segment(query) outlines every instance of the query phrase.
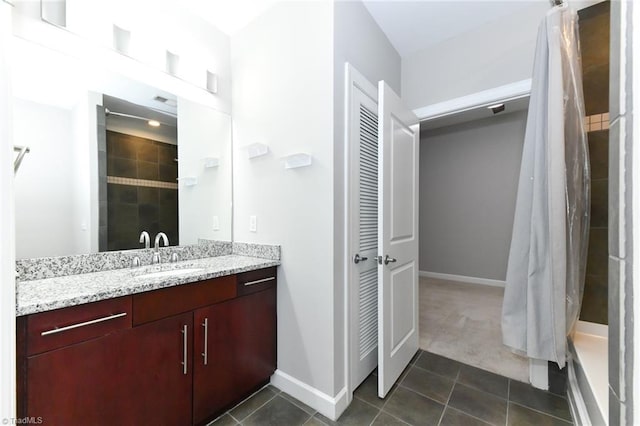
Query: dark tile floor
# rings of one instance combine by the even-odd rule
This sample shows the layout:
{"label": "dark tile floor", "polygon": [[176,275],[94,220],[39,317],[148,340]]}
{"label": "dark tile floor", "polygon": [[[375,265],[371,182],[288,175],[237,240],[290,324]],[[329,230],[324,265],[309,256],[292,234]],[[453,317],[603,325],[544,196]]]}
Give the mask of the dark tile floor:
{"label": "dark tile floor", "polygon": [[367,378],[355,392],[353,401],[337,422],[332,421],[301,402],[270,385],[262,389],[223,415],[210,425],[218,426],[235,425],[267,425],[282,426],[305,425],[317,426],[328,425],[462,425],[466,426],[481,425],[571,425],[572,421],[567,401],[565,396],[535,389],[527,384],[516,381],[427,352],[420,351],[384,400],[377,397],[377,377],[375,372]]}

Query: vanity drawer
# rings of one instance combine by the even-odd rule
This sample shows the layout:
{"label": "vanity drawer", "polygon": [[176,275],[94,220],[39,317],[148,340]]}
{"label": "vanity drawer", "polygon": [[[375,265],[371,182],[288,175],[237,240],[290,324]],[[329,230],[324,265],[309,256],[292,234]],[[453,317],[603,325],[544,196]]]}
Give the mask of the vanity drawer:
{"label": "vanity drawer", "polygon": [[237,275],[237,290],[238,296],[245,295],[268,289],[276,285],[277,277],[276,266],[243,273]]}
{"label": "vanity drawer", "polygon": [[29,315],[27,319],[27,356],[56,349],[109,334],[122,329],[130,328],[132,323],[131,308],[131,296],[122,297]]}
{"label": "vanity drawer", "polygon": [[236,276],[226,276],[218,278],[206,280],[191,284],[179,285],[163,289],[133,295],[133,324],[138,325],[190,311],[236,297]]}

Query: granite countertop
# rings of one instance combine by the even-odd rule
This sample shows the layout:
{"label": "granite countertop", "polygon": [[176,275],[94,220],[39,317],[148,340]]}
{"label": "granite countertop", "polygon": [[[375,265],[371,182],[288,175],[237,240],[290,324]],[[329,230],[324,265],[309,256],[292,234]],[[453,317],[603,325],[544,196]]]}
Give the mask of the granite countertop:
{"label": "granite countertop", "polygon": [[[51,278],[17,282],[16,316],[20,316],[92,302],[189,283],[273,266],[280,265],[280,261],[240,255],[221,256],[139,267],[63,276]],[[167,276],[145,277],[139,276],[152,273],[180,269],[196,269],[191,272]]]}

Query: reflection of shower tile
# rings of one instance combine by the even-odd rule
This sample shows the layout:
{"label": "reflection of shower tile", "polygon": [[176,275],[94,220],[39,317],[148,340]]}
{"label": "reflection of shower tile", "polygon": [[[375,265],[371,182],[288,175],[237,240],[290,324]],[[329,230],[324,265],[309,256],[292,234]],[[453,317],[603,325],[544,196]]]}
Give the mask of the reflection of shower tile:
{"label": "reflection of shower tile", "polygon": [[134,204],[138,202],[138,197],[136,187],[126,185],[108,184],[108,203],[125,203]]}
{"label": "reflection of shower tile", "polygon": [[178,175],[178,170],[177,163],[169,165],[159,164],[159,180],[170,182],[176,182]]}
{"label": "reflection of shower tile", "polygon": [[125,158],[132,159],[136,159],[136,147],[135,138],[128,135],[110,131],[107,131],[107,150],[108,156],[113,157]]}
{"label": "reflection of shower tile", "polygon": [[171,165],[177,165],[177,162],[175,160],[177,157],[177,146],[173,145],[165,144],[160,144],[158,147],[158,161],[160,164]]}
{"label": "reflection of shower tile", "polygon": [[157,163],[158,161],[158,143],[148,140],[142,139],[137,140],[136,155],[137,161],[143,161]]}
{"label": "reflection of shower tile", "polygon": [[140,223],[143,224],[151,223],[155,223],[159,222],[159,206],[155,204],[140,204],[138,207],[139,217]]}
{"label": "reflection of shower tile", "polygon": [[135,160],[126,159],[122,158],[117,158],[113,157],[108,159],[107,164],[107,175],[112,176],[116,176],[132,178],[137,178],[137,165]]}
{"label": "reflection of shower tile", "polygon": [[159,199],[159,192],[158,188],[146,187],[137,187],[138,198],[139,204],[157,204]]}
{"label": "reflection of shower tile", "polygon": [[158,163],[138,161],[138,173],[137,177],[140,179],[153,180],[158,180],[159,172]]}

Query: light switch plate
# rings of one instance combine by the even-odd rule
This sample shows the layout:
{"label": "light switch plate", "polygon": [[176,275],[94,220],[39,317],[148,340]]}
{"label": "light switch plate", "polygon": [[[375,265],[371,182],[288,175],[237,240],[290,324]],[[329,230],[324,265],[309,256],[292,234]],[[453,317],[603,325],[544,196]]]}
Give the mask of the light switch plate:
{"label": "light switch plate", "polygon": [[219,217],[217,216],[213,216],[212,225],[214,231],[218,231],[220,228]]}
{"label": "light switch plate", "polygon": [[251,215],[253,216],[250,216],[249,227],[249,231],[252,232],[257,232],[257,218],[255,215]]}

